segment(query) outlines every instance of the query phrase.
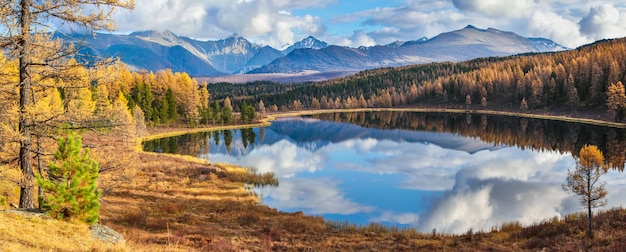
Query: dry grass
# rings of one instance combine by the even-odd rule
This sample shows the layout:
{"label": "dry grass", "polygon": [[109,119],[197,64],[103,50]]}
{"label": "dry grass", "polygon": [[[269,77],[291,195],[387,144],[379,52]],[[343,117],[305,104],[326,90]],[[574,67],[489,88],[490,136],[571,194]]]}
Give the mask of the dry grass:
{"label": "dry grass", "polygon": [[88,225],[81,223],[76,223],[61,221],[33,216],[29,216],[8,212],[0,212],[0,242],[2,251],[103,251],[126,251],[130,249],[122,245],[115,246],[104,244],[92,238]]}

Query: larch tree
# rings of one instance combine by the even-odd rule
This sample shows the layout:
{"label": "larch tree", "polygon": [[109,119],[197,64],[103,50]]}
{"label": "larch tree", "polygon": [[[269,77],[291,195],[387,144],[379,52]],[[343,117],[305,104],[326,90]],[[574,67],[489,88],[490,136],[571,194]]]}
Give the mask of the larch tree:
{"label": "larch tree", "polygon": [[[54,79],[63,79],[68,76],[64,70],[68,67],[67,58],[78,51],[76,47],[59,42],[52,43],[51,29],[50,23],[62,23],[75,28],[82,28],[88,31],[103,30],[114,30],[114,24],[111,14],[118,8],[132,9],[134,5],[134,0],[8,0],[0,4],[0,47],[9,59],[17,59],[19,72],[16,84],[17,89],[18,109],[19,154],[18,161],[22,175],[22,180],[20,184],[20,208],[34,208],[34,194],[35,184],[33,168],[33,138],[36,133],[36,122],[28,112],[29,108],[37,103],[33,93],[44,86],[45,80]],[[50,54],[40,55],[43,48]]]}
{"label": "larch tree", "polygon": [[523,111],[527,111],[528,109],[528,104],[525,97],[524,97],[520,103],[520,109]]}
{"label": "larch tree", "polygon": [[133,140],[136,138],[137,134],[136,130],[137,126],[134,120],[135,119],[131,112],[127,107],[128,101],[125,97],[122,92],[119,92],[117,98],[112,106],[112,110],[113,114],[112,118],[115,124],[120,132],[119,133],[123,138],[124,142],[128,145],[129,144],[134,144]]}
{"label": "larch tree", "polygon": [[321,105],[319,99],[315,97],[313,97],[312,96],[311,101],[310,109],[320,109],[321,107]]}
{"label": "larch tree", "polygon": [[565,94],[565,103],[566,105],[576,107],[579,103],[579,97],[578,92],[575,86],[573,74],[569,74],[565,80],[564,83],[564,87],[563,87]]}
{"label": "larch tree", "polygon": [[591,145],[586,145],[579,151],[579,156],[576,160],[576,168],[573,172],[568,170],[568,175],[566,181],[562,186],[565,191],[572,192],[579,196],[579,200],[582,205],[588,209],[588,227],[587,234],[589,238],[593,237],[592,220],[592,208],[595,208],[606,205],[607,201],[606,198],[607,193],[604,187],[604,183],[599,181],[601,176],[608,172],[608,167],[605,163],[605,159],[602,153],[597,146]]}
{"label": "larch tree", "polygon": [[[265,105],[262,100],[260,100],[257,105],[257,109],[261,115],[265,115],[266,111]],[[318,104],[319,106],[319,101]]]}
{"label": "larch tree", "polygon": [[199,95],[199,100],[198,109],[200,116],[201,123],[206,124],[208,124],[211,117],[210,102],[210,95],[207,88],[207,84],[208,83],[204,82],[200,84]]}
{"label": "larch tree", "polygon": [[616,121],[622,121],[622,112],[626,107],[626,95],[625,88],[621,81],[616,82],[618,83],[613,83],[609,85],[606,93],[607,97],[606,105],[607,105],[609,112],[615,116]]}
{"label": "larch tree", "polygon": [[224,108],[228,107],[232,112],[233,109],[231,99],[228,97],[226,97],[223,102],[223,106]]}
{"label": "larch tree", "polygon": [[139,136],[144,136],[146,133],[145,115],[141,108],[139,106],[135,106],[132,110],[133,121],[135,122],[135,131],[138,137]]}

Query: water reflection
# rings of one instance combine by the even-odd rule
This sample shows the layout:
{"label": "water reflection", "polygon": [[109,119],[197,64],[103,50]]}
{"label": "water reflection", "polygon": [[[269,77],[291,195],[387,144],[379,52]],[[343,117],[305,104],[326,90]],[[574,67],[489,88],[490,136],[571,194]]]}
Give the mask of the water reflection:
{"label": "water reflection", "polygon": [[[568,169],[575,166],[571,153],[586,143],[598,145],[619,169],[624,166],[624,130],[549,121],[475,115],[414,114],[403,113],[325,114],[314,118],[281,119],[268,128],[215,132],[164,139],[144,144],[146,149],[200,156],[215,162],[224,162],[257,168],[261,172],[274,172],[280,179],[280,187],[258,189],[266,204],[287,211],[301,211],[335,220],[347,220],[362,224],[372,221],[413,226],[427,233],[434,228],[441,232],[462,233],[470,229],[489,229],[504,222],[516,220],[524,224],[582,210],[577,199],[560,190]],[[622,172],[613,171],[606,175],[609,207],[623,205],[626,201],[624,193],[626,178]],[[355,124],[339,123],[334,121],[350,122]]]}

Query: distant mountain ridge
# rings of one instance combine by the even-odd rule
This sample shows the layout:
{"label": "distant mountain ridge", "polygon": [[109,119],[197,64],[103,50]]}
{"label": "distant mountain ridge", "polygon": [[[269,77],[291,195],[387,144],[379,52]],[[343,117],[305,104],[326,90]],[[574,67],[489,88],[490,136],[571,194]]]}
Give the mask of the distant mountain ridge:
{"label": "distant mountain ridge", "polygon": [[423,38],[413,41],[399,41],[386,45],[354,48],[330,45],[311,36],[305,38],[281,51],[268,46],[263,46],[252,43],[245,38],[235,34],[227,38],[213,41],[204,41],[177,35],[170,31],[140,31],[125,35],[97,33],[95,37],[72,34],[71,39],[84,42],[89,46],[82,49],[82,53],[105,57],[118,57],[133,70],[157,71],[169,68],[175,71],[184,71],[193,76],[220,76],[247,73],[296,73],[306,71],[319,72],[358,71],[375,68],[406,65],[442,61],[460,61],[479,57],[502,56],[524,53],[566,50],[568,49],[550,40],[541,38],[525,38],[514,33],[501,31],[491,28],[484,30],[469,26],[463,29],[441,34],[430,39]]}
{"label": "distant mountain ridge", "polygon": [[295,50],[287,56],[277,59],[269,64],[249,72],[254,73],[299,72],[304,70],[325,71],[355,71],[373,68],[398,66],[434,62],[451,61],[455,62],[483,57],[500,56],[506,56],[525,53],[558,51],[569,49],[550,40],[537,38],[529,39],[510,32],[501,31],[493,28],[485,29],[479,29],[470,25],[463,29],[441,34],[430,39],[423,38],[415,41],[399,42],[381,46],[353,48],[332,46],[318,50],[303,49]]}

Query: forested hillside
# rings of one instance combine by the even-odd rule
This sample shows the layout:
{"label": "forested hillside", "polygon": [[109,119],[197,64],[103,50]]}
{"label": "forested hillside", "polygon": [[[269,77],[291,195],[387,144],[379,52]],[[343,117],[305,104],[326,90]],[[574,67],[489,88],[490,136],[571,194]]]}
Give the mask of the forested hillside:
{"label": "forested hillside", "polygon": [[570,109],[575,110],[587,108],[600,109],[615,116],[616,120],[623,121],[626,116],[626,97],[624,93],[624,86],[626,70],[626,39],[600,41],[574,50],[563,52],[525,55],[497,58],[484,58],[458,63],[436,63],[395,68],[388,68],[365,71],[355,75],[319,83],[277,88],[281,92],[276,93],[264,83],[260,89],[258,85],[239,85],[229,87],[208,85],[209,89],[216,99],[234,94],[242,94],[235,101],[243,100],[249,103],[263,103],[277,108],[294,110],[307,109],[384,107],[413,106],[417,104],[434,104],[446,106],[459,106],[481,105],[485,107],[502,107],[525,110],[552,109]]}

